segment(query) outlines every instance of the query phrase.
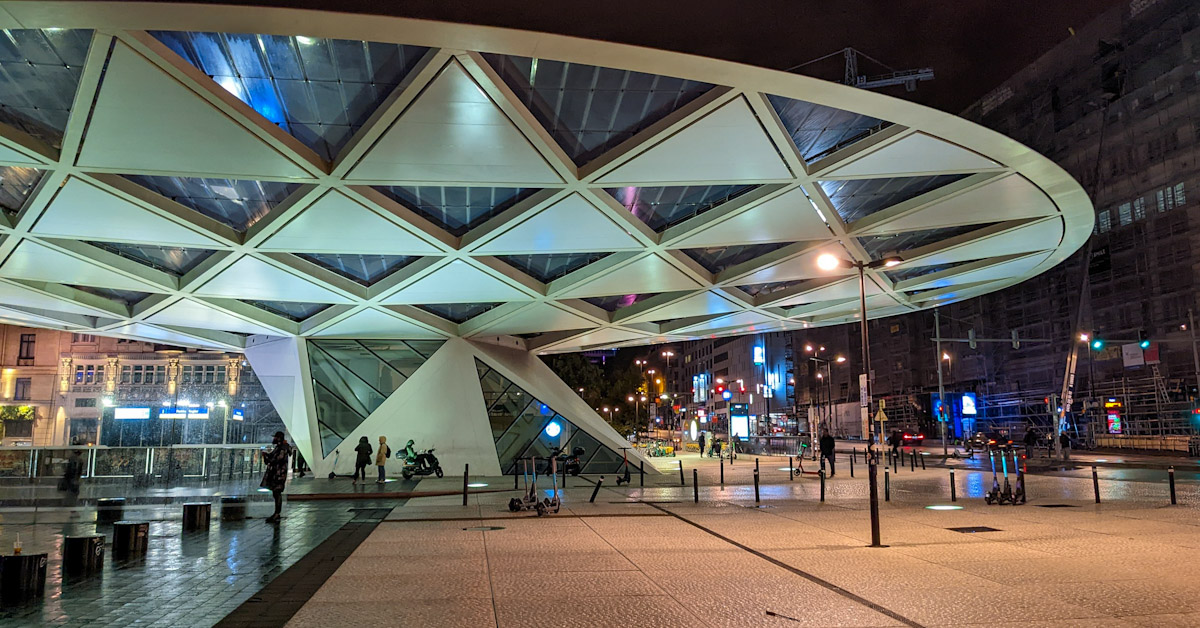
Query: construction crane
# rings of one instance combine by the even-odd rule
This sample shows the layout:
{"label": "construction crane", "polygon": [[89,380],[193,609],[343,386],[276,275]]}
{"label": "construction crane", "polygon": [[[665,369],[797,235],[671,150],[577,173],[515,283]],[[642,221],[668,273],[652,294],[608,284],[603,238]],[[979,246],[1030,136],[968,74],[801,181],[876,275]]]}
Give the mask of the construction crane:
{"label": "construction crane", "polygon": [[[844,84],[864,89],[874,89],[898,85],[904,85],[907,92],[915,91],[918,81],[934,80],[934,72],[932,68],[924,68],[904,70],[897,70],[851,47],[840,50],[788,69],[789,73],[815,63],[840,55],[844,57]],[[889,71],[885,73],[873,76],[859,75],[859,55]]]}

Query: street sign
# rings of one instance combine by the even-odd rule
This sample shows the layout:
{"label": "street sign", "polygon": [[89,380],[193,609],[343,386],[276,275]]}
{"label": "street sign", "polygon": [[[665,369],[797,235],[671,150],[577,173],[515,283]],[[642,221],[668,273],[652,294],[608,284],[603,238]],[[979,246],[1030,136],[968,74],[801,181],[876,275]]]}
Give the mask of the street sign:
{"label": "street sign", "polygon": [[860,393],[860,406],[865,408],[870,406],[870,401],[867,382],[867,375],[864,373],[859,375]]}
{"label": "street sign", "polygon": [[886,415],[882,408],[876,414],[875,420],[879,422],[885,422],[888,420]]}

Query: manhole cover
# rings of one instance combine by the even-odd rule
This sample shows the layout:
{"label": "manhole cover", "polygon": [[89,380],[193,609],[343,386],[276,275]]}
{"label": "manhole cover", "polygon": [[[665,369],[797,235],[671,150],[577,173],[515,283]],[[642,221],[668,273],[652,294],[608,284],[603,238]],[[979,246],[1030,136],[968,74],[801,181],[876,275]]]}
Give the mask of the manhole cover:
{"label": "manhole cover", "polygon": [[758,504],[760,505],[744,506],[745,508],[758,509],[770,509],[776,507],[773,505],[766,505]]}
{"label": "manhole cover", "polygon": [[475,527],[467,527],[462,529],[465,531],[494,531],[506,529],[504,527],[494,526],[477,526]]}
{"label": "manhole cover", "polygon": [[1066,504],[1040,504],[1036,507],[1049,508],[1066,508],[1077,507],[1076,505]]}
{"label": "manhole cover", "polygon": [[993,532],[1001,530],[985,526],[970,526],[966,527],[955,527],[947,528],[948,530],[963,533]]}

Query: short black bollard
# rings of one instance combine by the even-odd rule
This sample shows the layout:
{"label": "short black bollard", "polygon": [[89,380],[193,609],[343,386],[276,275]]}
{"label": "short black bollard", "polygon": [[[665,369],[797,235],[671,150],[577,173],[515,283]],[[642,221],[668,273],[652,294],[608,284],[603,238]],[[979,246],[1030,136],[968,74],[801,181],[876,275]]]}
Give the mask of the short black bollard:
{"label": "short black bollard", "polygon": [[892,466],[892,454],[891,450],[887,450],[886,455],[886,465],[884,465],[888,467]]}
{"label": "short black bollard", "polygon": [[210,525],[211,511],[211,504],[207,502],[183,503],[182,531],[189,531],[208,530]]}
{"label": "short black bollard", "polygon": [[46,553],[38,554],[23,554],[8,556],[0,556],[0,605],[7,606],[21,605],[44,595],[48,558]]}
{"label": "short black bollard", "polygon": [[756,503],[760,503],[759,478],[759,473],[757,469],[756,469],[753,476],[755,493],[755,499]]}
{"label": "short black bollard", "polygon": [[564,490],[567,486],[567,474],[565,468],[558,470],[561,474],[562,478],[562,487]]}
{"label": "short black bollard", "polygon": [[113,524],[113,539],[112,546],[114,559],[122,560],[146,553],[147,549],[149,522],[120,521]]}
{"label": "short black bollard", "polygon": [[892,462],[893,472],[898,473],[899,463],[899,456],[893,455],[892,458]]}
{"label": "short black bollard", "polygon": [[639,461],[639,486],[644,487],[644,479],[645,475],[644,470],[644,461]]}
{"label": "short black bollard", "polygon": [[755,471],[758,472],[760,468],[759,463],[759,459],[757,458],[755,458]]}
{"label": "short black bollard", "polygon": [[604,480],[604,476],[601,476],[596,484],[592,493],[589,500],[589,503],[594,503],[596,496],[602,485]]}
{"label": "short black bollard", "polygon": [[904,466],[905,462],[905,454],[904,450],[900,450],[899,457],[899,466]]}
{"label": "short black bollard", "polygon": [[825,472],[823,469],[819,471],[820,485],[820,501],[823,502],[825,501],[825,483],[826,477]]}
{"label": "short black bollard", "polygon": [[515,467],[514,470],[514,475],[513,473],[514,481],[514,490],[519,490],[519,477],[517,473]]}
{"label": "short black bollard", "polygon": [[723,487],[724,483],[724,462],[723,457],[720,461],[720,483]]}
{"label": "short black bollard", "polygon": [[956,501],[956,492],[955,473],[955,469],[950,469],[950,491],[951,501],[954,502]]}
{"label": "short black bollard", "polygon": [[1176,498],[1175,477],[1175,471],[1173,466],[1170,466],[1168,470],[1169,478],[1170,502],[1173,506],[1177,504]]}
{"label": "short black bollard", "polygon": [[62,567],[64,575],[71,576],[89,576],[102,572],[105,536],[101,535],[89,535],[87,536],[68,536],[64,537],[62,556]]}
{"label": "short black bollard", "polygon": [[793,457],[789,455],[789,481],[794,481],[794,466]]}
{"label": "short black bollard", "polygon": [[921,461],[922,471],[927,470],[926,467],[925,455],[921,455]]}
{"label": "short black bollard", "polygon": [[468,487],[469,467],[469,463],[465,464],[464,465],[463,486],[462,491],[462,505],[467,507],[468,503]]}
{"label": "short black bollard", "polygon": [[1094,464],[1092,467],[1092,476],[1094,489],[1095,499],[1095,503],[1101,503],[1098,479],[1097,467]]}
{"label": "short black bollard", "polygon": [[679,467],[679,474],[681,486],[686,486],[682,464],[682,461],[678,461]]}
{"label": "short black bollard", "polygon": [[123,510],[126,502],[125,498],[106,498],[97,500],[97,523],[110,523],[124,519]]}
{"label": "short black bollard", "polygon": [[693,483],[694,503],[698,503],[698,473],[697,469],[693,469]]}
{"label": "short black bollard", "polygon": [[911,452],[909,456],[910,464],[910,471],[915,473],[916,463],[916,458],[917,456],[916,452]]}
{"label": "short black bollard", "polygon": [[890,469],[887,467],[885,467],[885,480],[884,484],[885,490],[885,501],[890,501]]}
{"label": "short black bollard", "polygon": [[855,454],[852,454],[850,458],[849,467],[850,477],[853,478],[854,476],[854,470]]}

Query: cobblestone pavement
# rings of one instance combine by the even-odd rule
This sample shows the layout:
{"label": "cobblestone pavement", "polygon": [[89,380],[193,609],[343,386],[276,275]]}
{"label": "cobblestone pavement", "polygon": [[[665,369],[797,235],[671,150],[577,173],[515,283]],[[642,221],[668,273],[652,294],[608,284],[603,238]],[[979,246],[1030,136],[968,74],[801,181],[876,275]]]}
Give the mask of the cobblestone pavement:
{"label": "cobblestone pavement", "polygon": [[284,519],[277,527],[262,521],[272,510],[270,503],[252,502],[247,510],[250,518],[243,522],[221,522],[215,506],[210,531],[181,533],[180,505],[126,508],[126,519],[150,520],[149,548],[146,557],[126,562],[114,561],[108,546],[102,575],[80,581],[63,581],[60,556],[64,535],[111,534],[110,526],[95,523],[94,512],[54,509],[40,511],[35,524],[31,511],[0,511],[0,546],[6,553],[19,533],[24,554],[48,552],[49,560],[46,593],[42,602],[0,612],[0,624],[16,626],[70,625],[75,626],[212,626],[357,515],[355,509],[377,507],[392,508],[396,501],[377,503],[369,501],[292,503],[285,504]]}

